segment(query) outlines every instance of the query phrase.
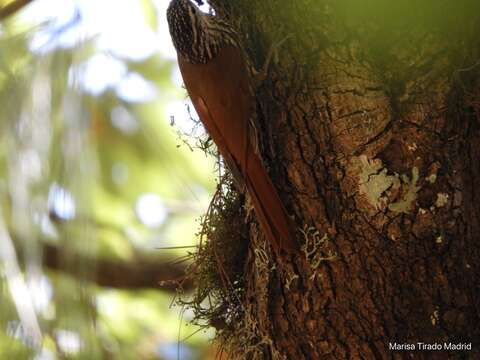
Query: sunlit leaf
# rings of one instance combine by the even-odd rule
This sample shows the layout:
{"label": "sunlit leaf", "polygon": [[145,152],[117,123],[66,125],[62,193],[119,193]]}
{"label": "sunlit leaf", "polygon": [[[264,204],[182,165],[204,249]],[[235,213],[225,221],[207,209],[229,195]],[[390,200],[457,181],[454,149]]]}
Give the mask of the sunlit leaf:
{"label": "sunlit leaf", "polygon": [[157,22],[157,18],[156,9],[151,0],[141,0],[140,3],[144,15],[145,21],[151,28],[154,31],[156,31],[158,26]]}

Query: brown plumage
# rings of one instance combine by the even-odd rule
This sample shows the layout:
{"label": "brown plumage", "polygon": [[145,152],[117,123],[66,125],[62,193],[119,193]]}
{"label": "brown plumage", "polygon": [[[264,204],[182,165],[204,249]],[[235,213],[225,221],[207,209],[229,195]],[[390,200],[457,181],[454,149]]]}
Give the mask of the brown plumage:
{"label": "brown plumage", "polygon": [[[210,44],[215,51],[197,49],[189,53],[179,50],[178,40],[172,32],[176,27],[172,25],[175,8],[171,9],[175,2],[179,6],[186,6],[187,0],[174,0],[170,6],[169,22],[172,35],[178,54],[178,61],[184,82],[193,104],[202,122],[234,176],[241,179],[251,197],[255,212],[262,228],[275,251],[283,250],[289,252],[296,248],[296,243],[294,229],[281,200],[249,137],[250,118],[254,108],[249,73],[241,48],[231,41],[220,41],[222,36],[213,37],[214,45]],[[189,3],[196,11],[192,13],[192,8],[187,8],[186,15],[201,17],[193,20],[193,25],[210,26],[215,18],[201,13]],[[203,29],[199,28],[191,32],[197,36],[205,36],[212,35],[212,28],[216,31],[226,24],[216,22],[212,27],[200,34]],[[195,61],[195,54],[211,55]],[[204,46],[208,46],[208,39],[202,39]],[[232,31],[229,27],[228,34],[230,40]],[[180,23],[184,26],[185,18]],[[202,20],[202,16],[209,17]]]}

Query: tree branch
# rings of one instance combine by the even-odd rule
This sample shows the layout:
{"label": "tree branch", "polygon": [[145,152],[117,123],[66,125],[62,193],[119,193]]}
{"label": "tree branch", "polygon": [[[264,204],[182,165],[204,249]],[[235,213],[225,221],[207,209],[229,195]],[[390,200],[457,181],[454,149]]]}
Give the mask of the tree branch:
{"label": "tree branch", "polygon": [[[154,259],[150,257],[136,257],[135,262],[126,262],[92,258],[87,256],[75,254],[75,262],[81,265],[82,268],[91,269],[96,269],[94,278],[90,279],[100,286],[127,289],[131,289],[152,288],[162,290],[175,291],[177,284],[175,280],[182,279],[185,275],[186,266],[182,263],[172,263],[170,258],[160,258]],[[43,262],[44,266],[52,270],[64,272],[72,276],[78,276],[75,266],[65,267],[62,260],[64,256],[58,247],[46,243],[43,247]],[[188,289],[192,287],[192,281],[189,279],[182,283],[183,289]],[[164,282],[161,287],[160,282]]]}
{"label": "tree branch", "polygon": [[12,2],[1,8],[0,9],[0,21],[3,20],[16,12],[34,0],[16,0]]}

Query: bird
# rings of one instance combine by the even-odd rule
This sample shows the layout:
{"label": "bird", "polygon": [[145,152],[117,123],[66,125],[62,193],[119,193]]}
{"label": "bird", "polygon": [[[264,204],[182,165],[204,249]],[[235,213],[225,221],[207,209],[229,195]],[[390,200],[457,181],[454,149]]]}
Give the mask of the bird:
{"label": "bird", "polygon": [[230,24],[217,16],[205,13],[188,0],[172,0],[167,10],[167,20],[171,37],[177,53],[178,63],[186,89],[197,113],[206,130],[216,145],[241,192],[246,190],[250,196],[254,211],[261,227],[275,252],[291,253],[298,248],[293,224],[264,165],[256,147],[252,134],[251,118],[254,112],[255,99],[249,67],[236,31]]}

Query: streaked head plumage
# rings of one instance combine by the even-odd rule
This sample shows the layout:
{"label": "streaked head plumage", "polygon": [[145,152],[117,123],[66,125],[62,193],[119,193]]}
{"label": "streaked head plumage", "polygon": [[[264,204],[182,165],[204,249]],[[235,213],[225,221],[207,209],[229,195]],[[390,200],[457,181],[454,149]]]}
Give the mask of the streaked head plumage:
{"label": "streaked head plumage", "polygon": [[202,12],[189,0],[172,0],[167,10],[167,19],[171,36],[175,47],[178,53],[188,61],[192,63],[205,63],[216,56],[221,46],[226,45],[237,45],[238,41],[234,31],[227,23],[213,16]]}
{"label": "streaked head plumage", "polygon": [[175,47],[182,55],[189,52],[195,40],[196,29],[198,20],[198,14],[195,13],[199,10],[188,0],[172,0],[167,10],[167,19],[172,40]]}

